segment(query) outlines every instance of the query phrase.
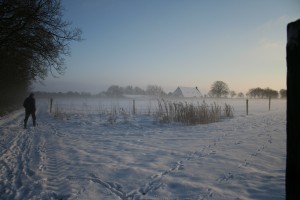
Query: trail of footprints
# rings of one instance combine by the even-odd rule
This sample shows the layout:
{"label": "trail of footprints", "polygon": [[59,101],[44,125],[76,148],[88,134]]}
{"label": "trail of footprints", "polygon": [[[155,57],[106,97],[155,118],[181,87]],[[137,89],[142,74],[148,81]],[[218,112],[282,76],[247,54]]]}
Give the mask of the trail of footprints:
{"label": "trail of footprints", "polygon": [[35,147],[37,142],[38,142],[36,137],[34,137],[35,131],[34,129],[24,130],[19,128],[18,130],[14,130],[8,133],[6,138],[5,151],[1,151],[1,161],[0,166],[3,177],[9,177],[10,182],[3,180],[4,185],[2,185],[3,191],[0,195],[0,198],[8,199],[12,199],[16,198],[16,195],[27,197],[34,195],[32,189],[39,184],[38,178],[35,171],[35,165],[38,161],[36,155],[37,152]]}
{"label": "trail of footprints", "polygon": [[[81,191],[82,193],[82,188],[72,184],[66,177],[69,172],[74,172],[68,170],[68,166],[63,160],[59,159],[58,155],[59,151],[59,147],[55,141],[59,137],[63,137],[63,135],[57,133],[57,130],[50,126],[49,128],[52,132],[52,134],[48,134],[45,141],[41,141],[38,146],[37,150],[40,154],[40,163],[38,169],[43,173],[45,178],[43,181],[45,185],[46,190],[41,196],[42,199],[59,199],[63,200],[68,199],[75,199]],[[49,126],[47,123],[43,126]]]}
{"label": "trail of footprints", "polygon": [[[45,154],[43,159],[47,158],[47,166],[40,166],[40,170],[46,170],[48,179],[47,182],[48,192],[47,197],[51,197],[57,199],[74,199],[80,195],[85,190],[84,186],[78,186],[72,187],[71,182],[75,180],[77,183],[81,180],[87,180],[101,185],[114,195],[123,200],[144,198],[149,192],[157,190],[163,186],[163,178],[173,172],[179,171],[184,169],[184,162],[195,159],[199,159],[216,154],[216,146],[229,134],[225,134],[215,139],[211,144],[204,146],[201,150],[192,152],[187,154],[184,159],[176,162],[174,166],[157,174],[152,175],[145,184],[142,185],[138,188],[128,192],[124,191],[121,185],[115,182],[105,181],[91,173],[85,177],[81,177],[72,175],[68,175],[67,170],[62,162],[56,159],[56,150],[53,145],[54,141],[49,142],[45,147]],[[272,136],[269,134],[265,134],[269,137],[266,142],[258,147],[255,152],[250,153],[243,163],[237,165],[237,168],[248,166],[259,153],[265,149],[266,143],[272,144]],[[227,184],[229,180],[231,180],[238,176],[234,170],[223,173],[216,181],[219,183],[223,182]],[[213,190],[209,188],[200,193],[198,199],[209,199],[213,198]],[[63,135],[58,134],[56,129],[53,135],[54,136],[63,137]],[[242,143],[241,141],[237,141],[234,145],[238,145]]]}
{"label": "trail of footprints", "polygon": [[268,138],[267,141],[266,141],[261,145],[259,145],[257,149],[253,152],[248,155],[248,156],[244,161],[244,162],[239,164],[238,167],[239,168],[248,166],[253,159],[259,155],[259,153],[261,153],[265,148],[267,144],[267,143],[272,144],[272,138],[271,134],[266,134],[267,138]]}
{"label": "trail of footprints", "polygon": [[[36,150],[40,156],[40,164],[38,168],[41,171],[46,173],[47,180],[44,180],[48,191],[46,194],[42,194],[42,197],[56,199],[74,199],[81,194],[80,193],[84,192],[84,188],[80,186],[73,186],[70,180],[76,180],[85,179],[100,184],[113,194],[121,199],[138,199],[146,196],[149,192],[157,190],[163,186],[163,178],[173,172],[183,170],[184,168],[184,162],[195,159],[199,159],[216,154],[215,148],[218,142],[222,141],[226,134],[214,140],[212,144],[205,146],[199,151],[188,153],[184,159],[176,162],[173,167],[151,176],[145,184],[136,189],[129,192],[125,192],[120,184],[112,182],[105,181],[91,173],[86,177],[79,177],[68,175],[68,170],[65,163],[57,159],[57,149],[55,145],[55,136],[61,137],[64,135],[58,135],[56,129],[54,134],[49,136],[46,141],[33,141],[29,140],[28,135],[24,135],[21,137],[27,137],[22,139],[18,138],[18,141],[12,139],[11,141],[18,142],[22,141],[22,144],[15,144],[14,147],[19,147],[18,152],[25,151],[16,159],[22,159],[25,165],[23,170],[29,178],[35,174],[30,168],[29,163],[30,165],[29,156],[32,151],[31,148],[37,144]],[[265,147],[265,143],[264,145],[259,146],[256,151],[251,153],[245,160],[243,164],[238,165],[238,167],[247,166]],[[233,172],[225,172],[217,181],[220,183],[227,182],[237,175]],[[199,199],[208,199],[213,197],[213,190],[210,187],[199,195]],[[270,134],[268,134],[267,142],[272,144],[272,138]],[[30,146],[25,149],[25,143]],[[241,143],[240,141],[234,143],[237,145]]]}
{"label": "trail of footprints", "polygon": [[[70,176],[65,177],[69,180],[87,180],[92,181],[101,185],[111,192],[113,194],[121,199],[125,200],[130,199],[139,199],[146,196],[149,192],[154,191],[158,189],[163,186],[163,178],[173,172],[183,170],[184,168],[184,161],[177,161],[174,165],[174,166],[157,174],[153,175],[149,177],[149,181],[142,185],[138,188],[131,191],[127,193],[125,192],[120,184],[113,182],[109,182],[105,181],[98,177],[93,174],[88,174],[90,175],[86,177]],[[199,158],[207,156],[211,154],[215,154],[215,150],[211,150],[211,145],[204,147],[201,151],[197,151],[193,153],[188,154],[184,160],[186,161],[192,159]],[[207,199],[211,197],[212,195],[212,189],[208,188],[206,192],[202,193],[200,199]]]}
{"label": "trail of footprints", "polygon": [[[108,190],[113,194],[121,199],[125,200],[130,199],[139,199],[145,197],[149,192],[154,191],[158,189],[163,186],[163,178],[173,172],[183,170],[184,168],[184,161],[205,157],[215,153],[212,145],[208,145],[203,147],[201,151],[196,151],[192,153],[187,154],[185,159],[176,162],[173,167],[172,167],[157,174],[152,175],[149,179],[149,181],[142,185],[140,187],[129,192],[125,192],[120,184],[113,182],[105,181],[91,173],[86,177],[73,176],[71,175],[66,177],[66,180],[88,180],[99,184],[104,187]],[[212,189],[208,188],[207,190],[203,192],[199,195],[199,199],[207,199],[211,198],[213,193]]]}

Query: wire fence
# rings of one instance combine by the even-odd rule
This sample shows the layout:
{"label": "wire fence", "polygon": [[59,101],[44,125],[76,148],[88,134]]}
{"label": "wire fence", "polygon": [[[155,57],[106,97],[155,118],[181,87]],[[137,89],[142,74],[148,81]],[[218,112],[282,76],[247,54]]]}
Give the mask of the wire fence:
{"label": "wire fence", "polygon": [[[136,115],[155,114],[159,109],[159,103],[161,99],[157,98],[147,99],[125,99],[119,98],[121,99],[53,99],[49,101],[50,112],[58,112],[68,114],[125,114]],[[198,105],[205,103],[209,105],[217,103],[215,104],[222,106],[226,105],[231,105],[234,109],[234,113],[240,115],[245,115],[269,111],[280,109],[286,109],[286,101],[278,99],[225,99],[193,98],[189,98],[181,99],[166,99],[163,101],[176,102],[180,102]]]}
{"label": "wire fence", "polygon": [[152,100],[150,101],[140,100],[136,100],[121,99],[117,100],[104,100],[96,102],[96,101],[81,102],[79,101],[74,102],[74,101],[69,102],[58,100],[53,100],[50,104],[50,108],[52,108],[50,112],[60,112],[68,114],[72,114],[76,113],[83,114],[134,114],[132,115],[139,114],[153,114],[157,108],[157,102]]}

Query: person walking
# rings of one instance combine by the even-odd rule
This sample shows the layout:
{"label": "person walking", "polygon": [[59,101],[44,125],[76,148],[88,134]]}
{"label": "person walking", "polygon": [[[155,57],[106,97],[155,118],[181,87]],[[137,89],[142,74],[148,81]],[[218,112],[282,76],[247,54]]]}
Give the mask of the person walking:
{"label": "person walking", "polygon": [[30,94],[24,101],[23,106],[25,109],[25,114],[24,125],[24,129],[28,128],[27,127],[27,122],[30,115],[31,115],[33,121],[33,125],[35,128],[36,124],[36,114],[35,116],[36,108],[34,95],[35,94],[31,93]]}

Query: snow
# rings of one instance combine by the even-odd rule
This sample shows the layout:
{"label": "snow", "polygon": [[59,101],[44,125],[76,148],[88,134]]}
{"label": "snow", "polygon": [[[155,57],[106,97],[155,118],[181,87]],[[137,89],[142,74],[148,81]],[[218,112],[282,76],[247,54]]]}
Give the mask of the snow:
{"label": "snow", "polygon": [[200,98],[202,95],[198,89],[197,87],[185,87],[179,86],[181,87],[177,87],[177,89],[171,94],[178,97],[196,97]]}
{"label": "snow", "polygon": [[[88,109],[77,112],[73,109],[56,116],[48,112],[48,100],[37,99],[37,109],[38,127],[31,127],[31,118],[28,122],[28,129],[24,130],[22,126],[24,115],[23,110],[15,112],[5,117],[0,120],[0,199],[219,199],[285,199],[286,120],[286,100],[272,100],[271,111],[268,111],[268,100],[249,100],[249,115],[245,115],[245,100],[228,99],[214,100],[221,105],[225,101],[235,107],[235,117],[215,123],[190,126],[175,123],[163,124],[159,123],[153,116],[141,112],[137,115],[123,114],[118,114],[113,122],[108,119],[112,116],[101,111],[113,105],[122,105],[128,111],[132,105],[131,99],[119,100],[96,99],[74,100],[56,100],[56,108],[78,107],[78,103]],[[143,107],[155,108],[155,103],[145,99],[136,101],[137,111]],[[98,112],[88,112],[92,103],[98,108]]]}

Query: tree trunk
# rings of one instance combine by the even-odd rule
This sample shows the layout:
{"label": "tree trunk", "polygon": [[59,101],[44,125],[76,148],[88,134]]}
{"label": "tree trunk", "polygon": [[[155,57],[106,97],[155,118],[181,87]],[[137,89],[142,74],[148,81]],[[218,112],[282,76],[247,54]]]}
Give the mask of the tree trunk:
{"label": "tree trunk", "polygon": [[300,134],[300,19],[287,25],[287,44],[286,49],[287,71],[287,149],[286,172],[286,200],[295,199],[300,199]]}

